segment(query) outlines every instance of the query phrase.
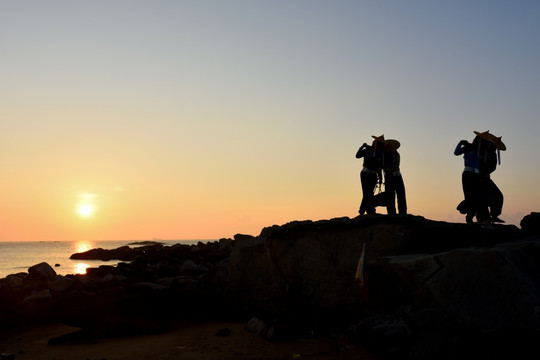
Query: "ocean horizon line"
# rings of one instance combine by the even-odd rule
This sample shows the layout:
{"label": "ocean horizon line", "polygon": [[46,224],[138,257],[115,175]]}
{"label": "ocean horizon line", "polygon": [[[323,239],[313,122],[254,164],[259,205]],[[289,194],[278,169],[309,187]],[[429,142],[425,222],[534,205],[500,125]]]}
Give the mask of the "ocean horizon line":
{"label": "ocean horizon line", "polygon": [[196,238],[192,239],[188,238],[184,239],[158,239],[154,238],[152,239],[112,239],[90,240],[87,239],[83,240],[0,240],[0,243],[22,243],[20,242],[29,243],[34,242],[38,243],[49,242],[56,242],[54,243],[63,242],[128,242],[132,243],[139,242],[193,242],[197,241],[204,242],[208,242],[219,241],[219,239],[198,239]]}

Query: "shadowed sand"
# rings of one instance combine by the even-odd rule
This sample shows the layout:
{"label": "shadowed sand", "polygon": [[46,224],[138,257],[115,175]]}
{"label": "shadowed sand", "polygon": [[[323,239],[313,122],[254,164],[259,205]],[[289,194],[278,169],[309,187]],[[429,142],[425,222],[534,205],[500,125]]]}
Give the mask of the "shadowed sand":
{"label": "shadowed sand", "polygon": [[[4,332],[0,333],[0,354],[14,354],[16,360],[34,359],[38,360],[99,359],[115,360],[148,359],[158,359],[162,360],[183,359],[213,360],[222,359],[314,359],[322,360],[339,359],[376,359],[360,346],[350,344],[341,338],[332,339],[327,337],[317,338],[303,338],[291,341],[272,342],[244,330],[244,323],[210,322],[184,323],[173,330],[162,334],[102,339],[95,339],[90,342],[65,345],[48,345],[49,339],[79,330],[61,324],[36,327],[28,330]],[[230,328],[230,336],[216,336],[217,331]]]}

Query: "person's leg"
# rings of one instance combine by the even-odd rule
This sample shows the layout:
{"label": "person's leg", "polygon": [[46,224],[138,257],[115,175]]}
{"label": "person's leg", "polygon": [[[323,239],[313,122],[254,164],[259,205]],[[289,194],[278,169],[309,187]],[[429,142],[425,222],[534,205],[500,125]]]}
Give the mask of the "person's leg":
{"label": "person's leg", "polygon": [[489,178],[484,178],[482,184],[484,191],[485,195],[485,199],[490,210],[492,221],[497,222],[505,222],[499,218],[499,216],[502,212],[503,202],[504,198],[502,193],[495,183]]}
{"label": "person's leg", "polygon": [[486,223],[490,221],[489,211],[485,200],[483,191],[480,179],[480,175],[475,173],[469,172],[469,185],[470,183],[469,197],[471,200],[472,208],[475,209],[477,221],[480,223]]}
{"label": "person's leg", "polygon": [[366,211],[366,202],[365,195],[364,195],[366,192],[366,181],[362,171],[361,173],[360,171],[360,178],[362,190],[362,198],[361,203],[359,209],[359,213],[360,215],[364,215]]}
{"label": "person's leg", "polygon": [[396,196],[395,177],[393,176],[385,176],[385,198],[387,210],[388,215],[395,215],[396,213],[396,205],[395,207]]}
{"label": "person's leg", "polygon": [[378,175],[366,172],[361,172],[361,181],[362,185],[363,197],[361,207],[362,211],[363,210],[369,214],[375,214],[375,209],[373,202],[374,191],[377,181],[377,176]]}
{"label": "person's leg", "polygon": [[397,175],[399,176],[394,176],[393,179],[395,190],[397,197],[398,208],[399,214],[403,215],[407,214],[407,209],[406,196],[404,184],[403,179],[401,175]]}
{"label": "person's leg", "polygon": [[476,204],[475,196],[474,173],[466,171],[462,172],[462,184],[463,192],[465,200],[467,207],[466,222],[469,224],[473,223],[474,216],[476,215]]}

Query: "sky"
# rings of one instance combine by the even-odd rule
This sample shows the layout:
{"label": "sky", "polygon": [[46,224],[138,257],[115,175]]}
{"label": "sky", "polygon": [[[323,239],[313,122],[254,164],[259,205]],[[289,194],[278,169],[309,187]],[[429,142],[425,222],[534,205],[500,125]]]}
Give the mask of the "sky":
{"label": "sky", "polygon": [[455,208],[463,198],[461,183],[463,158],[452,154],[459,140],[473,141],[475,131],[487,131],[501,137],[507,148],[492,178],[505,196],[502,219],[517,226],[524,215],[540,210],[540,159],[535,148],[540,138],[540,1],[479,0],[425,1],[216,0],[14,1],[0,0],[0,241],[187,239],[226,239],[238,233],[256,235],[265,227],[297,220],[315,220],[357,216],[362,194],[359,175],[363,162],[354,157],[360,145],[381,134],[400,141],[401,169],[407,193],[408,212],[434,220],[465,222]]}

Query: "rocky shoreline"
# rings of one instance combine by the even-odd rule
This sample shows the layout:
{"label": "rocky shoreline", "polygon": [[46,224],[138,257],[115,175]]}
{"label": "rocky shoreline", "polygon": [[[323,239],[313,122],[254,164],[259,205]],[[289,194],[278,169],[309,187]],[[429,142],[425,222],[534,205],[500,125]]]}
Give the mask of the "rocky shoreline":
{"label": "rocky shoreline", "polygon": [[[537,358],[540,322],[540,214],[532,213],[522,220],[521,229],[511,225],[498,225],[492,230],[478,226],[434,221],[418,216],[368,216],[315,221],[298,221],[264,228],[259,236],[241,235],[206,244],[165,246],[156,242],[135,247],[125,246],[112,250],[96,249],[72,255],[74,259],[121,260],[117,266],[106,265],[87,269],[87,275],[58,275],[49,264],[43,263],[31,267],[27,273],[12,274],[0,280],[0,330],[60,321],[81,331],[49,339],[51,345],[71,343],[90,338],[106,338],[167,332],[180,320],[227,320],[245,323],[247,330],[273,341],[307,337],[345,336],[349,342],[365,345],[380,356],[416,359],[448,359],[457,357],[496,358],[519,354],[519,358]],[[353,285],[354,274],[364,244],[366,285],[363,289]]]}

